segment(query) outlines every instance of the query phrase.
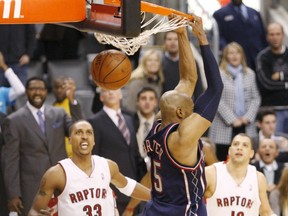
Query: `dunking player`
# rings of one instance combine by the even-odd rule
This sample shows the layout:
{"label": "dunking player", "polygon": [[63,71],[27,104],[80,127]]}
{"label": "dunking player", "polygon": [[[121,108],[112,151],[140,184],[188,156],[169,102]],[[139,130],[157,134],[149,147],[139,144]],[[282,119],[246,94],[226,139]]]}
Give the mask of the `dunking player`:
{"label": "dunking player", "polygon": [[257,171],[255,167],[249,164],[250,160],[254,154],[252,143],[250,138],[244,134],[238,134],[233,139],[229,151],[229,159],[227,163],[219,162],[213,165],[206,167],[207,187],[205,194],[207,201],[207,212],[209,216],[219,216],[228,215],[235,216],[258,215],[265,216],[276,216],[271,210],[267,196],[267,185],[266,180],[263,174]]}
{"label": "dunking player", "polygon": [[160,112],[162,119],[157,120],[154,124],[144,143],[145,150],[151,159],[151,164],[152,200],[147,203],[144,210],[143,215],[179,216],[182,215],[188,216],[197,215],[206,216],[206,210],[203,199],[205,187],[204,160],[202,149],[202,145],[199,139],[211,124],[217,109],[223,87],[217,63],[209,47],[207,39],[203,30],[202,19],[194,15],[194,20],[191,24],[193,31],[199,42],[203,58],[205,73],[207,79],[208,87],[195,103],[194,112],[191,97],[193,93],[197,77],[195,63],[190,47],[186,30],[183,28],[176,31],[178,36],[179,46],[180,81],[174,90],[164,93],[160,100]]}
{"label": "dunking player", "polygon": [[129,196],[143,200],[150,200],[150,190],[139,184],[133,180],[123,176],[119,171],[118,165],[113,161],[97,156],[92,156],[91,152],[94,145],[94,135],[92,126],[87,121],[81,120],[72,125],[70,129],[70,135],[69,140],[72,146],[73,155],[71,159],[66,159],[59,162],[59,164],[49,169],[44,175],[41,182],[40,188],[34,200],[33,205],[28,216],[50,215],[50,211],[47,207],[49,201],[54,193],[59,194],[58,199],[58,216],[84,215],[92,215],[115,216],[115,211],[113,197],[109,184],[111,183],[117,187],[121,192]]}

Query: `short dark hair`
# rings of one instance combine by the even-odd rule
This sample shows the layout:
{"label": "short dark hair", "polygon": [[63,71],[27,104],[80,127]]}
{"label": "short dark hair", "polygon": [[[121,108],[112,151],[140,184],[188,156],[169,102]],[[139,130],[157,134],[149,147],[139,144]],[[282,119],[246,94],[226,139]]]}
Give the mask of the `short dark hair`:
{"label": "short dark hair", "polygon": [[256,121],[261,122],[263,121],[264,117],[268,115],[272,115],[276,116],[276,114],[273,108],[271,107],[260,107],[257,113],[256,120]]}
{"label": "short dark hair", "polygon": [[34,76],[34,77],[29,78],[26,82],[25,87],[27,89],[28,89],[30,82],[37,80],[35,81],[42,81],[44,83],[46,90],[48,86],[47,83],[43,78]]}
{"label": "short dark hair", "polygon": [[80,122],[85,122],[91,125],[92,129],[93,128],[90,122],[86,120],[82,119],[78,120],[74,122],[73,123],[69,128],[69,138],[71,136],[72,132],[73,129],[76,124]]}
{"label": "short dark hair", "polygon": [[231,145],[233,141],[236,136],[246,137],[250,140],[251,146],[250,146],[253,151],[254,149],[253,145],[254,147],[253,142],[253,141],[251,137],[245,133],[238,133],[240,134],[236,134],[232,139]]}
{"label": "short dark hair", "polygon": [[139,99],[142,93],[149,92],[153,92],[157,100],[157,98],[158,98],[156,90],[150,87],[143,87],[137,94],[137,101]]}

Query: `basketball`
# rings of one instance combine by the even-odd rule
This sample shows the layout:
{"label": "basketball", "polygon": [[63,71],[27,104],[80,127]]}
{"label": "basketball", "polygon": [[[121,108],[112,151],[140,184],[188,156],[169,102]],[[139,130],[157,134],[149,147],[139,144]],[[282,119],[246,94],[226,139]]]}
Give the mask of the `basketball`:
{"label": "basketball", "polygon": [[124,86],[129,80],[131,75],[132,67],[131,63],[128,57],[123,52],[116,50],[107,50],[103,51],[96,56],[92,62],[91,69],[91,74],[94,81],[97,85],[103,89],[114,90],[118,89]]}

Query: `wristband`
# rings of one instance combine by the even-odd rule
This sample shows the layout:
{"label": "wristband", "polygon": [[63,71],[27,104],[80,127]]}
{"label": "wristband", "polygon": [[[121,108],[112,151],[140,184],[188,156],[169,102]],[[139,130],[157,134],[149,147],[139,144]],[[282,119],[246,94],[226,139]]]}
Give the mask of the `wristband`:
{"label": "wristband", "polygon": [[127,181],[127,182],[126,186],[122,188],[118,188],[120,192],[128,196],[130,196],[134,190],[134,189],[136,185],[136,181],[130,178],[126,177],[125,177]]}

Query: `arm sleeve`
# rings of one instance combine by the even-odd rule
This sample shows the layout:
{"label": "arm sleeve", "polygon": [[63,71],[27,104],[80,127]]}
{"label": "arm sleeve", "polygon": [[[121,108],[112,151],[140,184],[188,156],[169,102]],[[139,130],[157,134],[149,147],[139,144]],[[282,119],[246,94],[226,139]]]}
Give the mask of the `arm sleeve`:
{"label": "arm sleeve", "polygon": [[74,105],[69,102],[70,110],[73,123],[74,122],[78,121],[79,120],[84,119],[85,116],[82,110],[82,108],[79,102],[75,105]]}
{"label": "arm sleeve", "polygon": [[9,100],[10,102],[13,101],[19,96],[25,93],[25,88],[24,86],[18,77],[11,68],[8,68],[5,72],[5,74],[4,74],[8,81],[11,87],[11,91],[9,93]]}
{"label": "arm sleeve", "polygon": [[195,104],[194,112],[197,113],[211,122],[212,122],[217,111],[222,92],[223,88],[223,85],[218,65],[213,55],[209,46],[210,45],[206,45],[204,46],[200,46],[203,59],[205,73],[208,87],[205,91],[197,100]]}

